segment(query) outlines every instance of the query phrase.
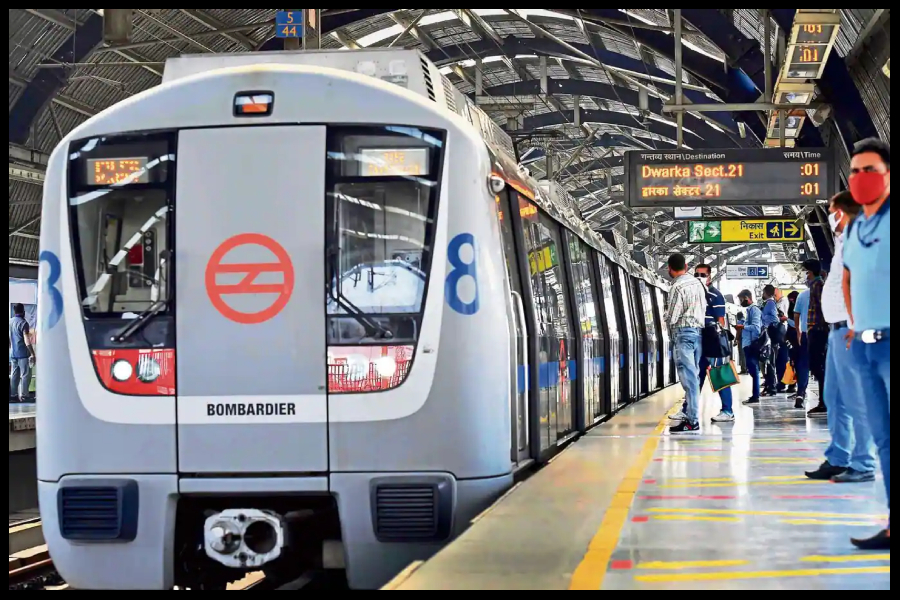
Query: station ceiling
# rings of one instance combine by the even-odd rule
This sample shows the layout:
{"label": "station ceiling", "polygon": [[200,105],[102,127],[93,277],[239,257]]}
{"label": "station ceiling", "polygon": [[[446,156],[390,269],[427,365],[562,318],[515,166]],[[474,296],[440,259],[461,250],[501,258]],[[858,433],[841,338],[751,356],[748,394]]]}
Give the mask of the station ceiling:
{"label": "station ceiling", "polygon": [[[685,249],[686,229],[670,212],[633,213],[616,200],[622,193],[622,154],[629,149],[673,149],[677,135],[674,119],[661,113],[662,103],[674,94],[675,50],[671,9],[323,9],[323,49],[388,46],[415,48],[428,55],[463,92],[474,96],[476,77],[482,78],[486,98],[481,105],[504,127],[510,114],[503,104],[520,106],[521,157],[539,178],[544,174],[547,152],[566,165],[587,134],[574,124],[576,98],[580,98],[581,120],[597,133],[592,144],[563,170],[560,179],[599,229],[613,229],[624,236],[631,225],[636,250],[652,249],[653,254]],[[166,58],[188,53],[268,51],[282,49],[281,40],[273,39],[275,9],[134,9],[134,32],[128,44],[104,45],[101,9],[10,9],[9,97],[10,151],[9,210],[9,262],[35,263],[40,229],[41,164],[64,135],[103,109],[159,84]],[[764,17],[759,9],[684,9],[684,83],[687,97],[694,103],[756,102],[764,85],[763,51]],[[714,113],[685,115],[685,145],[696,149],[759,147],[766,131],[757,113]],[[889,9],[845,9],[836,55],[852,59],[868,39],[886,29],[889,55]],[[839,115],[859,134],[876,131],[889,140],[889,81],[885,92],[861,99],[862,113],[850,106]],[[776,260],[794,261],[796,252],[779,246],[756,250]],[[720,208],[710,215],[739,216],[763,214],[759,208]],[[800,145],[822,145],[822,136],[808,123]],[[744,247],[720,251],[718,258],[755,258]],[[775,24],[791,23],[794,11],[774,9]],[[777,208],[765,214],[801,215],[799,207]],[[635,81],[648,89],[647,110],[640,111],[641,93]],[[551,95],[541,94],[541,79],[545,68]],[[886,119],[871,105],[880,103],[887,107]],[[821,91],[827,96],[832,87],[822,84]]]}

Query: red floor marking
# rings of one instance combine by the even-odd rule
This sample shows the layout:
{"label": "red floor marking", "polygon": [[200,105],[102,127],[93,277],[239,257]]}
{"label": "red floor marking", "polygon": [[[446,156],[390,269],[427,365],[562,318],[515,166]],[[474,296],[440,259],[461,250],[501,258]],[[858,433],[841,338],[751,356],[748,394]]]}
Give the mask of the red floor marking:
{"label": "red floor marking", "polygon": [[789,495],[787,496],[776,496],[772,499],[781,500],[867,500],[872,498],[864,496],[842,496],[820,495]]}
{"label": "red floor marking", "polygon": [[632,570],[634,567],[633,561],[627,560],[622,560],[618,561],[614,561],[610,563],[610,569],[619,571],[626,570]]}
{"label": "red floor marking", "polygon": [[718,501],[737,500],[737,496],[641,496],[639,500],[658,501],[696,500],[703,501]]}
{"label": "red floor marking", "polygon": [[649,480],[645,480],[643,483],[647,485],[653,485],[657,484],[657,480],[653,479],[647,479]]}
{"label": "red floor marking", "polygon": [[650,519],[648,516],[641,516],[639,517],[634,517],[632,520],[633,523],[648,523]]}

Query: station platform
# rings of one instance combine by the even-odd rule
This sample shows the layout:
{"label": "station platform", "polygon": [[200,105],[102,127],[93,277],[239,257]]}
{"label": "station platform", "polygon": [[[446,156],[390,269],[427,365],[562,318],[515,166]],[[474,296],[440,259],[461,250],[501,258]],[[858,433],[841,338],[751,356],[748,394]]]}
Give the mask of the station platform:
{"label": "station platform", "polygon": [[35,449],[36,445],[36,438],[35,434],[36,426],[36,404],[9,404],[9,453],[27,451]]}
{"label": "station platform", "polygon": [[890,555],[858,553],[849,538],[875,534],[888,518],[883,482],[846,486],[807,480],[803,473],[820,465],[829,438],[826,419],[810,420],[785,399],[768,400],[759,408],[743,407],[749,389],[735,390],[735,424],[710,424],[720,408],[718,397],[704,393],[702,430],[699,434],[670,435],[668,415],[679,411],[683,392],[678,386],[633,405],[576,443],[475,521],[471,529],[429,562],[409,567],[386,590],[495,590],[874,589],[890,590]]}

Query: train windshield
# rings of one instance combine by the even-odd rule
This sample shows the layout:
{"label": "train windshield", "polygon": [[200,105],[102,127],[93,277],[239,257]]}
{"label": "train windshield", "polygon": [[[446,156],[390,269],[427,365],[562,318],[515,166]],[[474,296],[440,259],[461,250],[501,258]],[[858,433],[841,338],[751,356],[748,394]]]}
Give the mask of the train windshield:
{"label": "train windshield", "polygon": [[328,155],[327,237],[329,264],[326,269],[329,288],[327,307],[329,318],[329,345],[413,344],[417,341],[432,256],[440,177],[444,143],[442,133],[410,128],[331,128],[329,132]]}
{"label": "train windshield", "polygon": [[174,141],[168,136],[99,137],[72,143],[69,161],[69,202],[75,253],[82,304],[87,317],[104,315],[132,319],[152,309],[156,314],[170,310],[160,304],[168,301],[170,270],[172,187],[174,175]]}

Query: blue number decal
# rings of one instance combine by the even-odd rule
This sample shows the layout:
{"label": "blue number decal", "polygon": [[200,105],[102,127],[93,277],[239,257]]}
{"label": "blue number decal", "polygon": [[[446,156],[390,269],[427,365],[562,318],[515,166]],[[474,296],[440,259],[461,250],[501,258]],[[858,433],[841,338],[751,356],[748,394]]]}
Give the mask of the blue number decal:
{"label": "blue number decal", "polygon": [[[448,274],[445,287],[445,295],[447,303],[453,310],[463,315],[470,316],[476,314],[480,309],[477,267],[477,248],[474,236],[470,234],[460,234],[451,241],[448,248],[448,261],[453,270]],[[470,303],[464,303],[458,296],[458,285],[465,276],[471,277],[475,285],[475,299]],[[462,248],[467,245],[471,246],[473,250],[473,259],[471,263],[463,263],[460,255]]]}
{"label": "blue number decal", "polygon": [[40,262],[46,262],[49,268],[49,272],[46,277],[46,290],[51,302],[51,310],[48,321],[48,329],[52,329],[58,324],[62,317],[63,311],[63,297],[57,285],[61,277],[61,264],[59,259],[53,252],[45,251],[40,254]]}

